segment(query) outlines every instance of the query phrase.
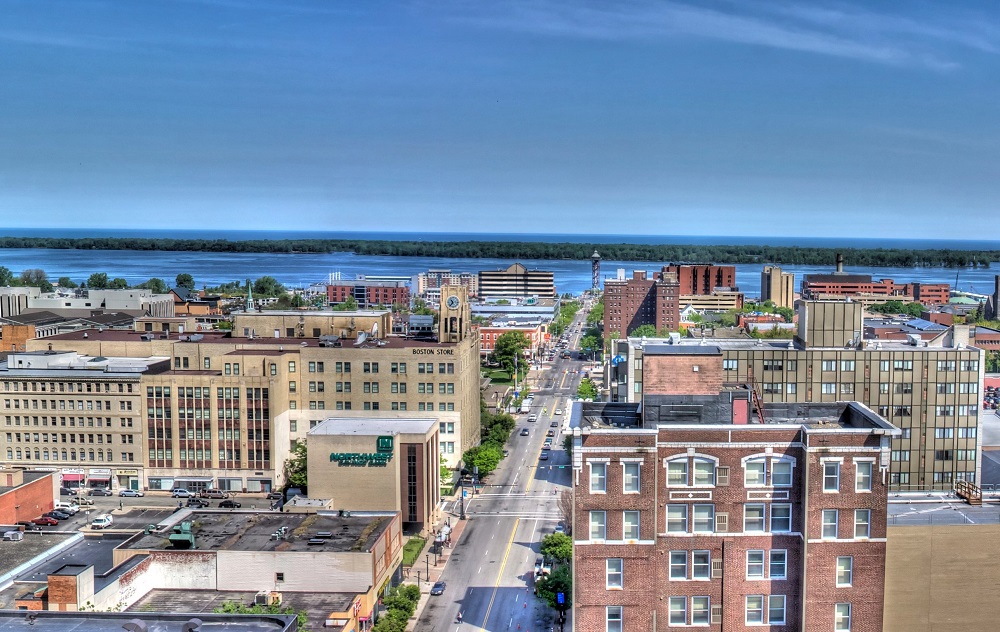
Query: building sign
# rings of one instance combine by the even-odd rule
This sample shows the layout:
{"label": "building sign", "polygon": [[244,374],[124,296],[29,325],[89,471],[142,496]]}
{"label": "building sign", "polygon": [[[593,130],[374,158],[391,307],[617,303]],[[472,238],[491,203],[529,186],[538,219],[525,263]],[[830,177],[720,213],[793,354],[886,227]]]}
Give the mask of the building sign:
{"label": "building sign", "polygon": [[454,349],[436,348],[438,349],[428,348],[415,348],[411,350],[413,355],[445,355],[454,356]]}
{"label": "building sign", "polygon": [[116,472],[118,476],[138,476],[138,469],[118,469]]}
{"label": "building sign", "polygon": [[111,469],[105,468],[92,468],[89,470],[89,474],[91,477],[100,476],[110,477],[111,473]]}
{"label": "building sign", "polygon": [[377,439],[377,453],[392,453],[394,445],[394,440],[392,436],[379,436]]}
{"label": "building sign", "polygon": [[356,467],[386,467],[393,457],[392,453],[330,453],[330,462],[337,462],[339,466]]}

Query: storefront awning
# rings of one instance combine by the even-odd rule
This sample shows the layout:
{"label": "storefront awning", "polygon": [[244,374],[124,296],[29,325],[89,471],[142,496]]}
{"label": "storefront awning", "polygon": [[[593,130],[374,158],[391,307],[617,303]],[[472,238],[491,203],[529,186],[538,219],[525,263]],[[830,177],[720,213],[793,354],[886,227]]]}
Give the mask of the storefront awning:
{"label": "storefront awning", "polygon": [[63,474],[62,477],[63,481],[67,481],[71,482],[82,481],[83,479],[83,474]]}
{"label": "storefront awning", "polygon": [[102,474],[100,475],[91,475],[89,478],[90,481],[109,481],[111,476]]}
{"label": "storefront awning", "polygon": [[213,477],[174,477],[174,482],[211,482],[214,480]]}

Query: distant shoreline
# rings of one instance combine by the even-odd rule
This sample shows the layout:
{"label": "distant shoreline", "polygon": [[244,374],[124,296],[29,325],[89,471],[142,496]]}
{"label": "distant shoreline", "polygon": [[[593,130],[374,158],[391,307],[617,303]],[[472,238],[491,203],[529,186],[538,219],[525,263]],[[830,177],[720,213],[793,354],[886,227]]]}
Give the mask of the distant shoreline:
{"label": "distant shoreline", "polygon": [[63,249],[97,251],[161,251],[231,253],[317,254],[348,252],[356,254],[407,257],[485,258],[559,260],[589,260],[596,249],[604,260],[662,262],[709,262],[724,264],[833,265],[835,253],[842,253],[851,266],[874,267],[988,267],[991,262],[1000,261],[1000,250],[919,249],[862,247],[845,248],[750,245],[649,244],[518,241],[433,241],[374,239],[257,239],[247,240],[114,237],[7,237],[0,237],[0,249]]}

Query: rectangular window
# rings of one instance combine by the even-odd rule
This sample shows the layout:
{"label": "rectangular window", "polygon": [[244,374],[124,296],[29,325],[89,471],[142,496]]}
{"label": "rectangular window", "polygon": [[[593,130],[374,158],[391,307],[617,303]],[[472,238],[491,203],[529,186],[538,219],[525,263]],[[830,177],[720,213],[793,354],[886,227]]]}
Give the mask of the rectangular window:
{"label": "rectangular window", "polygon": [[797,392],[797,384],[793,382],[790,382],[786,384],[786,392],[789,394],[796,394]]}
{"label": "rectangular window", "polygon": [[835,626],[834,630],[838,632],[850,632],[851,628],[851,603],[837,603],[835,606]]}
{"label": "rectangular window", "polygon": [[667,505],[667,532],[682,533],[687,532],[687,505]]}
{"label": "rectangular window", "polygon": [[956,362],[952,360],[952,361],[937,360],[937,371],[955,371],[956,367]]}
{"label": "rectangular window", "polygon": [[668,486],[686,486],[688,483],[688,469],[687,459],[668,462]]}
{"label": "rectangular window", "polygon": [[823,488],[824,492],[838,492],[839,490],[840,462],[828,461],[823,463],[824,471]]}
{"label": "rectangular window", "polygon": [[822,511],[822,539],[838,539],[838,520],[839,518],[837,509],[827,509]]}
{"label": "rectangular window", "polygon": [[712,533],[714,530],[714,505],[704,504],[697,504],[693,506],[693,531],[696,533]]}
{"label": "rectangular window", "polygon": [[769,577],[772,579],[785,579],[787,571],[787,551],[783,550],[771,550],[769,557]]}
{"label": "rectangular window", "polygon": [[855,492],[868,492],[872,491],[872,479],[873,463],[869,461],[855,462],[856,469],[855,486]]}
{"label": "rectangular window", "polygon": [[768,598],[768,625],[779,625],[785,623],[785,595],[770,595]]}
{"label": "rectangular window", "polygon": [[590,491],[593,493],[601,493],[606,492],[607,463],[601,462],[590,462]]}
{"label": "rectangular window", "polygon": [[764,557],[766,553],[762,550],[747,550],[747,560],[746,575],[747,579],[763,579],[765,575]]}
{"label": "rectangular window", "polygon": [[836,360],[822,360],[822,371],[836,371]]}
{"label": "rectangular window", "polygon": [[822,394],[836,394],[836,383],[822,383],[821,390]]}
{"label": "rectangular window", "polygon": [[765,463],[763,460],[747,461],[744,470],[745,477],[744,484],[748,486],[756,485],[760,486],[765,485],[766,481],[765,476]]}
{"label": "rectangular window", "polygon": [[623,588],[623,558],[610,558],[606,560],[606,588],[611,589],[619,589]]}
{"label": "rectangular window", "polygon": [[640,522],[640,511],[623,511],[623,539],[628,540],[639,540],[640,532],[639,526]]}
{"label": "rectangular window", "polygon": [[791,532],[792,528],[791,509],[791,504],[771,504],[771,532]]}
{"label": "rectangular window", "polygon": [[706,596],[691,597],[691,625],[708,625],[710,622],[710,598]]}
{"label": "rectangular window", "polygon": [[624,469],[623,490],[626,493],[638,493],[640,490],[639,480],[640,467],[640,463],[629,463],[627,462],[623,464]]}
{"label": "rectangular window", "polygon": [[748,624],[763,624],[764,620],[763,615],[764,599],[762,595],[747,595],[745,599],[745,622]]}
{"label": "rectangular window", "polygon": [[696,550],[692,552],[692,579],[710,579],[711,575],[711,562],[710,551],[704,550]]}
{"label": "rectangular window", "polygon": [[590,511],[590,540],[604,540],[606,537],[606,511]]}
{"label": "rectangular window", "polygon": [[842,371],[855,371],[855,360],[841,360],[840,367]]}
{"label": "rectangular window", "polygon": [[723,371],[733,371],[738,370],[738,361],[734,359],[723,360]]}
{"label": "rectangular window", "polygon": [[744,532],[765,532],[765,505],[761,504],[746,504],[744,507]]}
{"label": "rectangular window", "polygon": [[791,462],[785,461],[772,461],[772,486],[777,486],[786,487],[792,485],[792,466]]}
{"label": "rectangular window", "polygon": [[870,535],[870,517],[871,511],[867,509],[857,509],[855,512],[855,516],[854,525],[855,523],[854,534],[854,538],[868,538]]}
{"label": "rectangular window", "polygon": [[836,566],[836,585],[839,587],[851,586],[853,581],[853,556],[838,556]]}
{"label": "rectangular window", "polygon": [[687,622],[687,615],[686,611],[687,601],[686,597],[669,597],[669,625],[685,625]]}
{"label": "rectangular window", "polygon": [[694,460],[694,485],[714,486],[715,482],[715,463],[711,461]]}
{"label": "rectangular window", "polygon": [[669,576],[671,580],[686,580],[688,576],[687,569],[688,551],[671,551],[669,561]]}
{"label": "rectangular window", "polygon": [[606,632],[622,632],[622,613],[623,609],[622,606],[608,606],[606,610]]}

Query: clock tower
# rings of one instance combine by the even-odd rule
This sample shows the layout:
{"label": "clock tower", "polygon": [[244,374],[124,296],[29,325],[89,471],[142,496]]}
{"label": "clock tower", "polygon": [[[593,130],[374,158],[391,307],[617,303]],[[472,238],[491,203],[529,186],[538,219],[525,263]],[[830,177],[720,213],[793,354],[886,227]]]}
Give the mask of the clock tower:
{"label": "clock tower", "polygon": [[453,285],[443,285],[441,289],[441,297],[439,321],[439,342],[455,343],[460,342],[468,337],[471,325],[471,312],[468,300],[468,290],[465,286]]}

